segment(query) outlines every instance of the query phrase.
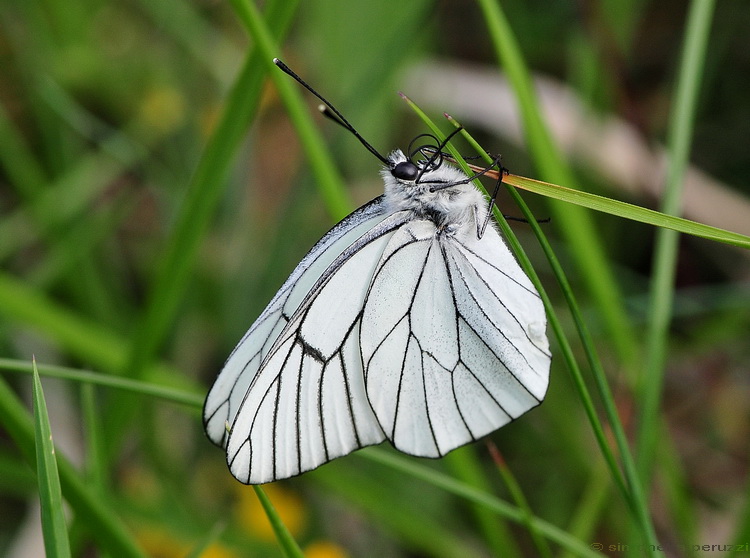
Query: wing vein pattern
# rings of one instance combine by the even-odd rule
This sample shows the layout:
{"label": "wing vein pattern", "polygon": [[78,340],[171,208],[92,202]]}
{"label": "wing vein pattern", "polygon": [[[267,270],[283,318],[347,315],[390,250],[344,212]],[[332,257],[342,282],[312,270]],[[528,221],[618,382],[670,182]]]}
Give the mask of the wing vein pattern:
{"label": "wing vein pattern", "polygon": [[219,447],[227,447],[227,426],[232,424],[241,403],[264,358],[268,355],[273,344],[289,322],[289,318],[299,306],[313,285],[336,258],[359,237],[385,218],[382,195],[357,210],[335,226],[319,240],[298,265],[259,317],[243,337],[229,356],[207,397],[203,413],[205,430],[210,440]]}
{"label": "wing vein pattern", "polygon": [[397,449],[409,454],[428,457],[439,457],[504,425],[540,403],[546,391],[550,356],[544,330],[546,319],[540,298],[494,229],[481,238],[458,236],[439,229],[430,220],[414,220],[405,225],[392,236],[376,269],[365,300],[360,337],[368,399],[386,436]]}
{"label": "wing vein pattern", "polygon": [[361,447],[389,440],[397,449],[412,455],[437,458],[510,422],[540,403],[546,393],[551,355],[545,333],[546,317],[541,298],[493,226],[478,239],[472,223],[440,223],[432,213],[394,208],[381,196],[352,213],[322,238],[303,259],[228,358],[205,402],[203,423],[210,440],[225,449],[231,473],[242,482],[257,484],[297,475]]}
{"label": "wing vein pattern", "polygon": [[364,386],[364,376],[358,344],[363,302],[373,270],[390,237],[409,217],[404,213],[396,213],[369,224],[364,232],[352,240],[317,277],[265,354],[238,407],[227,441],[227,460],[233,474],[241,481],[255,484],[296,475],[361,447],[383,441],[384,435],[368,403]]}

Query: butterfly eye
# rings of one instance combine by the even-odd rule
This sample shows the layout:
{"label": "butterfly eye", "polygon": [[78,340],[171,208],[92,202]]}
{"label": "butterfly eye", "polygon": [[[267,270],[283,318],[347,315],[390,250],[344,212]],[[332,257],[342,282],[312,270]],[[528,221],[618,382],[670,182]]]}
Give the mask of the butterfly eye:
{"label": "butterfly eye", "polygon": [[412,181],[416,179],[418,175],[418,169],[416,165],[410,161],[402,161],[395,166],[391,171],[392,175],[399,180]]}

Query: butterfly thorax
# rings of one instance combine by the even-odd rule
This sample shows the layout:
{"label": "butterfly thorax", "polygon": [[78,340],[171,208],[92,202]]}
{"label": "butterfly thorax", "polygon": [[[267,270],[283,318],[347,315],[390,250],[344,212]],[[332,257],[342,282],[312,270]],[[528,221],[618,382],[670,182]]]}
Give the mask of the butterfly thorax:
{"label": "butterfly thorax", "polygon": [[416,163],[419,174],[413,181],[395,176],[392,170],[397,164],[408,161],[407,157],[398,149],[391,153],[388,159],[391,166],[384,168],[381,173],[385,183],[385,196],[386,206],[390,212],[409,211],[414,213],[415,218],[427,219],[433,222],[441,233],[451,234],[476,232],[477,222],[482,222],[486,211],[484,197],[472,184],[466,184],[467,176],[460,170],[444,162],[436,167],[423,167],[421,162]]}

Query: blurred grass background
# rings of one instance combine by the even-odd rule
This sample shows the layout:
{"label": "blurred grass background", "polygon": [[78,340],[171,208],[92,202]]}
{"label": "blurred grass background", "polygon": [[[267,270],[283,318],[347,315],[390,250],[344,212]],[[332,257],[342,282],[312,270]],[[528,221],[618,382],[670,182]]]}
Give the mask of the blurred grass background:
{"label": "blurred grass background", "polygon": [[[256,43],[248,3],[83,0],[79,2],[0,0],[0,349],[3,379],[31,407],[31,377],[9,372],[35,354],[42,374],[52,365],[144,380],[188,395],[183,405],[135,392],[43,377],[54,440],[92,492],[148,556],[266,556],[279,552],[254,492],[231,479],[220,453],[203,436],[197,404],[226,356],[309,247],[343,214],[382,192],[377,163],[348,133],[314,115],[315,101],[291,84],[269,84],[267,56],[249,55]],[[519,105],[501,72],[484,2],[272,2],[262,6],[283,59],[338,107],[367,139],[381,151],[404,146],[425,127],[395,93],[401,89],[438,120],[444,110],[456,116],[515,173],[550,180],[550,165],[519,132]],[[665,350],[663,391],[657,417],[658,448],[646,492],[656,533],[670,555],[707,555],[679,545],[750,542],[748,463],[750,441],[750,300],[748,252],[685,236],[678,241],[674,299]],[[536,85],[559,145],[572,186],[659,209],[656,185],[665,182],[661,150],[666,146],[689,4],[676,1],[509,1],[500,3]],[[533,528],[502,519],[407,471],[357,454],[266,489],[285,522],[308,556],[538,556],[547,552]],[[516,482],[531,513],[588,543],[603,543],[605,555],[627,555],[614,545],[639,544],[626,504],[613,486],[572,383],[556,353],[548,398],[540,408],[491,436],[509,469],[500,475],[482,443],[438,461],[408,460],[476,485],[485,493],[519,505]],[[537,215],[554,217],[545,228],[582,306],[627,434],[637,437],[651,320],[650,285],[656,230],[609,216],[587,214],[591,229],[578,233],[565,224],[565,210],[526,195]],[[687,216],[748,234],[750,185],[748,28],[750,4],[719,2],[712,18],[690,152],[684,205]],[[0,555],[40,556],[36,479],[4,406],[0,452],[0,514]],[[313,121],[312,140],[324,153],[309,154],[281,101],[276,87],[286,87],[303,100]],[[87,556],[104,546],[78,506],[68,517],[73,555]],[[562,299],[527,226],[514,226],[554,302]],[[593,273],[574,251],[592,240],[604,252]],[[576,330],[561,305],[559,317],[571,333]],[[608,142],[610,127],[625,133]],[[503,212],[515,214],[503,197]]]}

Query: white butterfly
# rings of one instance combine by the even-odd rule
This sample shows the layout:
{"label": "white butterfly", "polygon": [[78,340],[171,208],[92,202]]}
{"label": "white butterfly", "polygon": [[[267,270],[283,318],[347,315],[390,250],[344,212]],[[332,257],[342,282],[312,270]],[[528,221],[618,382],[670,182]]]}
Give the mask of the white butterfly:
{"label": "white butterfly", "polygon": [[[352,213],[327,233],[302,260],[228,358],[204,404],[204,426],[211,441],[225,449],[231,473],[243,483],[258,484],[294,476],[363,447],[388,440],[398,449],[414,456],[439,457],[502,426],[539,404],[546,393],[551,358],[546,335],[546,316],[540,297],[492,225],[485,228],[488,203],[463,172],[443,162],[439,145],[432,156],[415,162],[397,149],[384,162],[385,193]],[[351,125],[324,100],[350,130]]]}

